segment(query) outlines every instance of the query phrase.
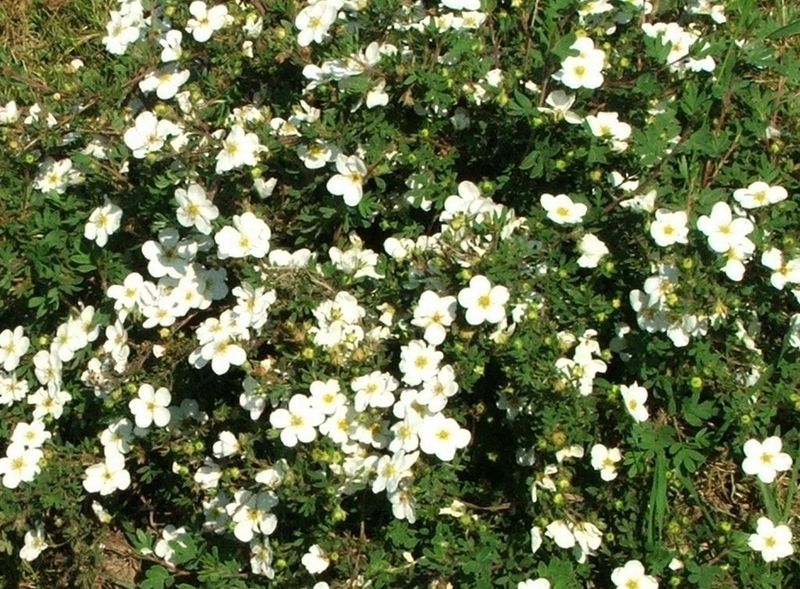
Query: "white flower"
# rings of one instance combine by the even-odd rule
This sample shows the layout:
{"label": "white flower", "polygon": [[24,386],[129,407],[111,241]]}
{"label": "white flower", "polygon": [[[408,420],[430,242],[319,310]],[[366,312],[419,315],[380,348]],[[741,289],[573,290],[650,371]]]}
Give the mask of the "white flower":
{"label": "white flower", "polygon": [[601,472],[601,478],[605,481],[609,481],[614,480],[617,476],[616,467],[616,463],[621,460],[621,451],[617,448],[610,449],[601,444],[595,444],[591,449],[591,464],[594,469]]}
{"label": "white flower", "polygon": [[471,325],[479,325],[484,322],[495,324],[500,323],[505,317],[505,305],[509,299],[510,294],[507,288],[501,285],[492,286],[490,282],[485,276],[477,275],[470,279],[469,286],[460,290],[458,294],[458,302],[466,311],[466,321]]}
{"label": "white flower", "polygon": [[207,362],[211,360],[212,370],[215,374],[220,375],[227,373],[231,365],[240,366],[247,361],[247,356],[245,350],[238,344],[228,339],[220,339],[208,342],[202,346],[200,354],[201,358]]}
{"label": "white flower", "polygon": [[70,158],[66,158],[56,161],[51,158],[47,158],[40,165],[33,183],[33,187],[43,192],[49,192],[53,191],[59,194],[63,194],[66,190],[68,186],[80,183],[84,180],[83,175],[77,170],[73,168],[73,164]]}
{"label": "white flower", "polygon": [[330,563],[330,561],[325,552],[321,549],[319,545],[315,544],[309,548],[307,553],[302,557],[301,561],[303,565],[310,574],[315,575],[321,573],[327,569]]}
{"label": "white flower", "polygon": [[568,549],[574,547],[576,541],[570,525],[563,520],[555,520],[546,526],[545,536],[553,539],[557,546],[563,549]]}
{"label": "white flower", "polygon": [[518,583],[517,589],[550,589],[551,586],[549,581],[543,578],[539,578],[535,580],[529,579]]}
{"label": "white flower", "polygon": [[166,32],[159,40],[159,44],[162,48],[160,59],[163,63],[176,61],[181,57],[182,53],[181,43],[183,35],[180,31],[172,29]]}
{"label": "white flower", "polygon": [[389,96],[385,91],[385,80],[381,80],[378,84],[367,93],[365,103],[368,109],[370,109],[379,106],[386,106],[389,100]]}
{"label": "white flower", "polygon": [[782,452],[782,440],[776,436],[771,436],[760,442],[756,439],[750,439],[744,445],[743,449],[746,456],[742,464],[742,468],[746,474],[758,476],[759,480],[765,483],[773,482],[778,472],[788,471],[792,465],[792,459],[789,454]]}
{"label": "white flower", "polygon": [[189,9],[194,18],[188,20],[185,30],[192,35],[195,40],[202,43],[208,41],[213,33],[227,25],[230,21],[227,8],[224,4],[217,5],[208,10],[205,2],[199,0],[195,0],[190,4]]}
{"label": "white flower", "polygon": [[188,540],[188,535],[184,526],[176,529],[174,525],[166,525],[162,531],[161,537],[156,543],[154,547],[154,554],[166,562],[173,565],[172,560],[175,550],[175,545],[186,547],[185,540]]}
{"label": "white flower", "polygon": [[46,441],[52,437],[52,434],[45,429],[45,424],[41,421],[35,420],[30,423],[21,422],[16,425],[10,439],[11,444],[17,444],[29,448],[40,448]]}
{"label": "white flower", "polygon": [[341,391],[339,383],[334,379],[330,379],[326,381],[316,381],[312,382],[309,388],[311,395],[311,399],[316,408],[321,411],[324,415],[329,416],[335,414],[339,408],[345,405],[347,398]]}
{"label": "white flower", "polygon": [[31,482],[40,471],[39,461],[43,458],[43,452],[37,448],[27,448],[21,444],[10,444],[6,450],[6,456],[0,459],[0,475],[3,475],[2,484],[9,489],[14,489],[18,487],[21,482]]}
{"label": "white flower", "polygon": [[550,113],[556,121],[564,120],[568,123],[573,124],[581,124],[584,119],[570,109],[575,101],[575,95],[565,93],[563,90],[556,90],[549,93],[545,100],[548,107],[539,107],[538,111]]}
{"label": "white flower", "polygon": [[773,562],[782,558],[788,557],[794,553],[794,549],[792,545],[792,533],[790,528],[786,525],[780,525],[776,526],[772,521],[765,517],[760,517],[757,522],[757,526],[756,533],[749,536],[748,541],[748,546],[755,551],[760,551],[765,562]]}
{"label": "white flower", "polygon": [[258,154],[266,150],[266,148],[260,144],[257,135],[251,132],[246,132],[242,126],[238,125],[234,125],[229,132],[227,136],[222,142],[223,148],[216,156],[217,161],[215,170],[217,174],[231,170],[245,165],[250,166],[255,166],[258,162]]}
{"label": "white flower", "polygon": [[546,193],[540,196],[540,203],[547,212],[547,217],[551,220],[558,224],[573,224],[580,223],[588,210],[586,204],[573,202],[571,198],[565,194],[559,194],[555,196]]}
{"label": "white flower", "polygon": [[456,450],[464,448],[468,445],[471,439],[471,435],[469,431],[460,427],[454,419],[445,417],[440,412],[431,416],[424,417],[420,424],[418,432],[420,449],[427,454],[434,455],[443,461],[449,461],[454,458]]}
{"label": "white flower", "polygon": [[219,434],[218,439],[214,444],[212,448],[213,455],[217,458],[224,458],[238,453],[240,448],[238,440],[232,432],[228,431],[224,431]]}
{"label": "white flower", "polygon": [[111,20],[106,24],[107,35],[103,37],[102,42],[109,52],[116,55],[121,55],[125,53],[129,44],[135,42],[140,37],[140,27],[144,24],[141,15],[134,13],[124,14],[120,11],[111,11]]}
{"label": "white flower", "polygon": [[95,241],[99,247],[103,247],[107,244],[108,237],[119,229],[121,223],[122,213],[122,209],[106,199],[106,203],[101,207],[95,208],[91,214],[84,228],[84,237]]}
{"label": "white flower", "polygon": [[105,453],[105,461],[88,467],[85,472],[86,476],[83,482],[83,486],[88,493],[98,493],[101,495],[107,495],[112,493],[117,490],[123,490],[128,488],[131,482],[130,475],[125,468],[125,459],[123,455],[113,450]]}
{"label": "white flower", "polygon": [[19,116],[19,110],[17,105],[15,101],[11,100],[4,105],[6,106],[0,106],[0,124],[13,124],[18,120]]}
{"label": "white flower", "polygon": [[314,440],[317,434],[316,427],[322,424],[325,417],[323,413],[313,405],[309,397],[301,394],[295,394],[289,401],[288,409],[279,408],[270,414],[270,422],[273,427],[281,430],[280,437],[283,444],[288,447],[294,447],[299,442],[308,443]]}
{"label": "white flower", "polygon": [[115,300],[114,309],[118,312],[133,309],[138,302],[140,292],[144,283],[144,278],[138,272],[133,272],[127,275],[122,285],[113,285],[109,287],[106,294],[110,298]]}
{"label": "white flower", "polygon": [[676,243],[684,244],[688,243],[688,217],[686,211],[679,211],[673,212],[666,209],[658,209],[655,213],[656,220],[650,224],[650,234],[656,244],[662,247],[667,247]]}
{"label": "white flower", "polygon": [[630,137],[632,130],[629,124],[619,121],[617,112],[598,112],[597,115],[590,115],[585,118],[594,136],[611,140],[612,144],[612,150],[617,151],[624,151],[627,147],[626,140]]}
{"label": "white flower", "polygon": [[378,371],[373,371],[372,373],[354,378],[350,384],[351,388],[356,394],[353,403],[355,410],[359,412],[363,412],[369,407],[384,408],[392,406],[395,401],[393,393],[398,387],[398,382],[391,374]]}
{"label": "white flower", "polygon": [[44,537],[44,528],[43,524],[38,524],[35,529],[27,531],[24,537],[24,545],[20,550],[19,555],[21,559],[30,562],[36,559],[48,546]]}
{"label": "white flower", "polygon": [[269,252],[271,232],[267,224],[250,211],[240,215],[233,215],[233,226],[227,226],[215,234],[215,241],[218,247],[218,255],[219,259],[234,258],[241,258],[249,256],[261,258]]}
{"label": "white flower", "polygon": [[337,9],[335,3],[324,0],[320,0],[303,8],[297,15],[295,19],[295,25],[300,31],[297,38],[298,45],[302,47],[308,46],[312,43],[322,43],[328,36],[328,32],[330,28],[336,20],[337,16]]}
{"label": "white flower", "polygon": [[6,329],[0,332],[0,362],[3,368],[7,372],[11,372],[17,368],[21,359],[27,352],[30,346],[30,339],[24,335],[23,326],[16,326],[13,331],[10,329]]}
{"label": "white flower", "polygon": [[387,455],[382,456],[378,461],[375,467],[376,473],[376,477],[372,485],[372,493],[378,493],[385,490],[389,494],[394,493],[397,489],[403,479],[411,475],[411,468],[416,462],[419,456],[419,452],[412,452],[408,454],[401,450],[391,456]]}
{"label": "white flower", "polygon": [[411,386],[415,386],[420,384],[436,375],[440,362],[443,358],[443,353],[437,350],[432,346],[420,340],[412,340],[409,344],[401,347],[401,359],[398,367],[403,374],[402,381]]}
{"label": "white flower", "polygon": [[757,181],[750,184],[747,188],[736,189],[733,194],[734,199],[745,209],[752,209],[776,203],[785,200],[788,196],[786,189],[781,186],[771,186],[765,182],[761,181]]}
{"label": "white flower", "polygon": [[157,96],[161,100],[167,100],[174,97],[178,92],[180,88],[189,78],[190,74],[189,70],[178,70],[176,65],[170,64],[147,74],[139,83],[139,87],[142,92],[147,93],[155,91]]}
{"label": "white flower", "polygon": [[572,532],[575,538],[576,542],[573,552],[576,557],[578,563],[584,563],[587,557],[593,555],[600,546],[602,541],[602,534],[598,528],[593,524],[589,522],[583,522],[572,525]]}
{"label": "white flower", "polygon": [[139,388],[137,397],[133,399],[129,402],[129,408],[135,419],[136,426],[140,428],[148,428],[152,423],[157,427],[165,427],[170,421],[171,415],[168,407],[171,400],[171,394],[166,388],[162,387],[157,390],[150,384],[142,384]]}
{"label": "white flower", "polygon": [[594,89],[598,88],[603,84],[604,78],[602,72],[605,60],[605,53],[601,50],[595,48],[592,40],[586,36],[578,39],[572,44],[571,49],[578,51],[579,55],[566,57],[561,65],[561,70],[552,76],[566,86],[573,89],[582,88]]}
{"label": "white flower", "polygon": [[578,244],[578,250],[581,254],[576,263],[581,267],[588,268],[597,267],[601,259],[610,252],[604,242],[591,233],[587,233],[581,239]]}
{"label": "white flower", "polygon": [[776,289],[783,290],[787,283],[800,283],[800,258],[795,258],[784,263],[783,255],[781,251],[774,247],[767,250],[762,253],[761,264],[773,271],[770,280],[771,285]]}
{"label": "white flower", "polygon": [[734,218],[729,205],[722,200],[713,206],[710,216],[701,216],[697,222],[697,228],[707,236],[709,246],[714,252],[725,253],[730,249],[740,244],[754,229],[753,223],[745,217]]}
{"label": "white flower", "polygon": [[441,297],[431,290],[426,290],[422,294],[414,310],[414,315],[411,324],[425,329],[424,338],[427,342],[435,346],[443,342],[447,333],[446,327],[452,324],[456,316],[456,298],[452,296]]}
{"label": "white flower", "polygon": [[480,0],[440,0],[441,5],[447,8],[454,10],[480,10]]}
{"label": "white flower", "polygon": [[195,183],[191,183],[186,189],[182,188],[175,189],[175,197],[179,206],[177,210],[177,219],[180,224],[185,227],[190,227],[194,226],[201,234],[208,235],[212,232],[211,222],[219,216],[219,209],[206,197],[206,192],[202,187]]}
{"label": "white flower", "polygon": [[367,169],[362,159],[356,156],[346,156],[340,153],[336,159],[336,167],[338,173],[329,179],[326,185],[327,190],[332,194],[342,196],[345,203],[349,206],[356,206],[361,200],[363,196],[363,187],[364,180],[367,174]]}
{"label": "white flower", "polygon": [[134,158],[143,159],[148,153],[157,152],[162,148],[167,137],[180,134],[179,128],[169,120],[159,120],[151,111],[144,111],[135,118],[134,126],[126,130],[123,136],[124,144],[131,149]]}
{"label": "white flower", "polygon": [[626,409],[636,422],[643,422],[648,419],[649,414],[645,404],[648,397],[648,393],[646,389],[635,382],[631,385],[621,385],[620,390]]}
{"label": "white flower", "polygon": [[311,169],[318,169],[323,167],[337,155],[337,149],[334,147],[320,140],[315,140],[309,145],[300,145],[297,150],[298,157],[302,160],[306,168]]}
{"label": "white flower", "polygon": [[611,579],[617,589],[658,589],[658,583],[654,577],[645,574],[645,569],[641,562],[637,560],[633,560],[628,562],[622,567],[615,568],[612,572]]}
{"label": "white flower", "polygon": [[235,501],[230,504],[226,505],[226,510],[235,524],[234,534],[237,539],[243,542],[251,542],[256,531],[266,536],[272,534],[277,526],[277,517],[269,511],[278,503],[277,495],[270,491],[255,493],[248,491],[238,491],[235,495]]}

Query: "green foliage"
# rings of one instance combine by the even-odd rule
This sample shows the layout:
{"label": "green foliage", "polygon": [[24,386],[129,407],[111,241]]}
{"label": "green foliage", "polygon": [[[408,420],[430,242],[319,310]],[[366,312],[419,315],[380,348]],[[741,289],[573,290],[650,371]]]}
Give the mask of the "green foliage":
{"label": "green foliage", "polygon": [[[644,3],[564,0],[483,0],[478,12],[446,9],[440,2],[335,2],[329,34],[301,46],[298,15],[310,5],[295,0],[224,2],[231,20],[200,42],[188,26],[198,8],[176,0],[143,0],[136,40],[113,52],[113,11],[136,10],[133,2],[75,0],[68,2],[9,2],[0,9],[0,330],[22,327],[30,343],[17,366],[2,365],[15,352],[0,338],[0,445],[9,456],[17,425],[41,420],[47,432],[35,477],[0,486],[0,587],[234,588],[285,587],[511,587],[541,576],[554,589],[612,586],[613,572],[635,559],[664,587],[785,589],[800,584],[800,567],[791,557],[769,563],[748,544],[762,516],[797,531],[800,391],[799,241],[800,15],[793,3],[749,0]],[[458,386],[440,412],[458,425],[436,439],[468,436],[450,460],[410,443],[401,453],[400,424],[419,429],[438,412],[408,400],[433,384],[434,375],[408,377],[432,359],[403,363],[411,341],[426,345],[418,314],[424,291],[455,298],[438,350]],[[372,403],[290,444],[280,417],[292,400],[333,379],[350,407],[360,399],[356,379],[376,373],[392,381],[391,403]],[[722,201],[754,225],[742,250],[714,251],[697,222]],[[743,472],[744,443],[778,435],[794,463],[769,485]],[[183,33],[176,69],[189,72],[179,95],[160,98],[140,85],[162,63],[163,33],[170,28]],[[477,276],[507,290],[501,322],[469,321],[465,297]],[[144,384],[170,392],[169,419],[114,438],[108,427],[133,426]],[[216,210],[207,229],[181,221],[179,193],[196,182]],[[124,446],[125,481],[103,493],[91,489],[93,468],[110,463],[114,445]],[[231,253],[261,240],[253,225],[228,243],[224,236],[249,213],[268,225],[270,254]],[[570,83],[566,64],[601,51],[602,85]],[[734,194],[758,181],[786,189],[787,198],[749,209]],[[657,239],[659,213],[685,212],[687,238],[663,246]],[[331,188],[331,178],[348,175],[335,155],[358,157],[364,168],[347,176],[360,190],[356,203]],[[149,134],[141,154],[129,134],[143,111],[178,127]],[[99,213],[112,203],[121,209],[121,222],[104,243],[89,236]],[[229,145],[236,126],[263,149],[225,170],[217,163],[246,149]],[[542,195],[567,195],[584,214],[572,224],[545,206]],[[417,455],[397,476],[396,489],[378,488],[384,458]],[[111,289],[138,275],[149,282],[126,310]],[[40,523],[47,547],[32,561],[19,554]],[[144,243],[168,242],[171,228],[183,239],[152,263]],[[349,293],[359,305],[353,325],[342,319],[356,304],[329,310],[339,293]],[[324,571],[309,573],[309,549],[316,544],[328,561]],[[596,446],[620,450],[621,460],[593,465]],[[645,419],[627,397],[638,386],[647,390]],[[47,167],[65,162],[72,172],[48,181]],[[556,523],[566,524],[575,546],[560,546]],[[315,148],[334,148],[325,162],[313,162]],[[602,128],[601,113],[616,115],[621,125]],[[767,264],[771,247],[781,251],[781,268]],[[242,288],[260,289],[247,306]]]}

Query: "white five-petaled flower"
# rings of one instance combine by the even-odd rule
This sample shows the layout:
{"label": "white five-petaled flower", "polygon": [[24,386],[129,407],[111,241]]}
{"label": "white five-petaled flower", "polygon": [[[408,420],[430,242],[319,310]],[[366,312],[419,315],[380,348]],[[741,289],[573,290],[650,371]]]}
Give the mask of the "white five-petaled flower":
{"label": "white five-petaled flower", "polygon": [[158,427],[165,427],[170,421],[171,415],[168,407],[171,400],[171,394],[166,388],[162,387],[156,390],[149,384],[142,384],[138,391],[138,396],[129,402],[129,408],[134,416],[137,427],[146,428],[152,424]]}
{"label": "white five-petaled flower", "polygon": [[762,557],[765,562],[772,562],[789,556],[794,553],[794,549],[792,545],[792,533],[790,528],[786,525],[776,525],[769,519],[765,517],[760,517],[757,522],[756,533],[749,536],[748,541],[748,546],[755,551],[761,552]]}
{"label": "white five-petaled flower", "polygon": [[35,448],[28,448],[22,444],[10,444],[6,450],[6,456],[0,459],[0,475],[2,475],[2,485],[10,489],[14,489],[18,487],[21,482],[31,482],[40,471],[39,461],[43,458],[42,450]]}
{"label": "white five-petaled flower", "polygon": [[229,339],[215,339],[203,345],[200,354],[205,361],[211,361],[212,370],[215,374],[220,375],[227,373],[231,365],[240,366],[245,363],[247,359],[247,355],[244,349],[239,345]]}
{"label": "white five-petaled flower", "polygon": [[224,172],[243,166],[255,166],[258,161],[258,154],[267,150],[261,145],[256,134],[251,132],[246,132],[241,125],[234,125],[231,129],[226,137],[222,142],[223,147],[216,157],[216,166],[215,170],[217,174]]}
{"label": "white five-petaled flower", "polygon": [[597,267],[601,259],[609,253],[609,250],[605,243],[593,234],[589,233],[583,235],[578,244],[578,250],[581,255],[577,261],[578,266],[585,268],[593,268]]}
{"label": "white five-petaled flower", "polygon": [[288,447],[294,447],[298,442],[309,443],[316,438],[317,432],[315,428],[323,423],[325,416],[311,401],[307,396],[300,394],[295,394],[289,401],[288,409],[278,408],[270,414],[270,423],[274,427],[281,430],[280,437],[283,444]]}
{"label": "white five-petaled flower", "polygon": [[578,56],[567,56],[561,64],[561,69],[553,77],[569,88],[575,89],[579,88],[596,89],[603,85],[604,79],[602,71],[605,63],[605,52],[594,47],[593,41],[587,37],[583,37],[576,40],[570,48],[578,52]]}
{"label": "white five-petaled flower", "polygon": [[414,315],[411,324],[425,329],[424,338],[427,342],[433,345],[440,345],[444,340],[447,333],[446,327],[452,324],[456,316],[456,298],[452,296],[441,297],[431,290],[426,290],[422,294],[414,311]]}
{"label": "white five-petaled flower", "polygon": [[307,6],[298,13],[295,19],[295,25],[300,32],[297,37],[298,46],[305,47],[313,43],[321,43],[326,40],[330,28],[336,20],[338,12],[335,3],[324,0],[321,0]]}
{"label": "white five-petaled flower", "polygon": [[44,526],[40,522],[35,529],[27,531],[24,537],[24,545],[20,550],[19,554],[20,558],[29,562],[35,560],[48,545],[44,537]]}
{"label": "white five-petaled flower", "polygon": [[733,213],[729,205],[725,201],[720,201],[713,206],[710,215],[702,215],[697,222],[697,228],[707,236],[709,246],[714,252],[725,253],[750,239],[746,238],[754,229],[753,223],[748,219],[744,217],[733,218]]}
{"label": "white five-petaled flower", "polygon": [[647,420],[649,416],[647,408],[645,404],[648,397],[648,393],[646,389],[635,382],[631,385],[620,385],[620,392],[627,410],[636,422],[643,422]]}
{"label": "white five-petaled flower", "polygon": [[788,196],[786,189],[781,186],[772,186],[765,182],[761,181],[757,181],[750,184],[747,188],[736,189],[733,194],[734,199],[745,209],[752,209],[776,203],[785,200]]}
{"label": "white five-petaled flower", "polygon": [[773,271],[770,280],[771,285],[776,289],[783,290],[787,283],[791,283],[795,284],[800,283],[800,258],[795,258],[784,262],[783,252],[773,247],[762,253],[761,260],[761,264]]}
{"label": "white five-petaled flower", "polygon": [[575,224],[580,223],[587,212],[588,208],[585,204],[573,201],[568,195],[563,194],[554,195],[546,193],[540,196],[540,203],[547,212],[547,217],[551,220],[558,224]]}
{"label": "white five-petaled flower", "polygon": [[233,226],[226,226],[214,235],[218,248],[218,255],[219,259],[234,258],[240,258],[248,256],[262,258],[269,252],[271,232],[266,223],[251,212],[246,212],[241,215],[233,215]]}
{"label": "white five-petaled flower", "polygon": [[206,3],[200,0],[195,0],[189,5],[189,10],[194,18],[188,20],[185,30],[192,35],[195,40],[202,43],[208,41],[213,33],[227,25],[230,21],[227,7],[223,4],[217,5],[208,10]]}
{"label": "white five-petaled flower", "polygon": [[628,145],[625,141],[630,137],[632,130],[631,126],[627,123],[620,121],[618,113],[614,112],[599,112],[595,115],[589,115],[585,119],[593,135],[600,138],[606,139],[611,141],[612,151],[624,151]]}
{"label": "white five-petaled flower", "polygon": [[134,126],[126,130],[123,136],[124,144],[132,150],[133,158],[141,159],[150,153],[160,151],[168,137],[180,134],[180,128],[174,123],[165,119],[160,120],[151,111],[144,111],[135,118]]}
{"label": "white five-petaled flower", "polygon": [[549,581],[543,578],[539,578],[535,580],[529,579],[518,583],[517,589],[550,589],[551,586]]}
{"label": "white five-petaled flower", "polygon": [[321,573],[327,569],[330,563],[330,560],[318,544],[314,544],[309,549],[307,553],[302,557],[301,561],[303,565],[310,574],[315,575]]}
{"label": "white five-petaled flower", "polygon": [[362,159],[357,156],[346,156],[340,153],[336,159],[336,166],[338,174],[331,177],[328,181],[326,185],[327,190],[332,194],[342,196],[345,203],[349,206],[356,206],[361,200],[363,196],[363,185],[367,172],[366,166]]}
{"label": "white five-petaled flower", "polygon": [[495,324],[500,323],[505,317],[505,305],[509,299],[510,294],[507,288],[501,285],[492,286],[490,282],[485,276],[478,275],[471,278],[469,285],[458,292],[458,302],[466,311],[466,321],[471,325],[479,325],[484,322]]}
{"label": "white five-petaled flower", "polygon": [[641,562],[637,560],[630,560],[622,567],[615,568],[612,572],[611,579],[617,589],[658,589],[658,583],[656,579],[649,575],[645,574],[645,569]]}
{"label": "white five-petaled flower", "polygon": [[409,344],[401,347],[401,359],[398,367],[403,374],[402,381],[411,386],[415,386],[420,384],[435,376],[438,371],[439,364],[443,358],[443,353],[439,351],[434,347],[420,340],[412,340]]}
{"label": "white five-petaled flower", "polygon": [[140,90],[145,93],[150,93],[155,91],[157,96],[160,100],[167,100],[173,98],[178,92],[181,86],[188,81],[190,74],[189,70],[178,70],[176,64],[169,64],[147,74],[139,83]]}
{"label": "white five-petaled flower", "polygon": [[605,481],[609,481],[614,480],[617,476],[616,465],[622,458],[619,448],[608,448],[601,444],[595,444],[591,449],[591,463],[593,468],[601,472],[601,478]]}
{"label": "white five-petaled flower", "polygon": [[177,219],[180,224],[185,227],[190,227],[194,226],[199,232],[206,235],[210,234],[212,229],[211,222],[219,216],[219,209],[207,198],[205,190],[196,183],[191,183],[186,189],[182,188],[175,189],[175,197],[179,206],[177,210]]}
{"label": "white five-petaled flower", "polygon": [[782,452],[782,440],[777,436],[771,436],[760,442],[755,439],[748,440],[744,445],[745,458],[742,464],[742,468],[746,474],[755,475],[764,483],[769,483],[773,482],[778,472],[788,471],[792,465],[792,460],[789,454]]}
{"label": "white five-petaled flower", "polygon": [[104,247],[107,243],[108,237],[119,229],[121,223],[122,213],[122,209],[106,199],[106,203],[101,207],[95,208],[90,215],[89,219],[84,228],[84,237],[95,241],[99,247]]}
{"label": "white five-petaled flower", "polygon": [[686,211],[678,211],[674,212],[666,209],[658,209],[655,214],[656,219],[650,224],[650,234],[656,244],[662,247],[667,247],[676,243],[684,244],[688,243],[688,217]]}
{"label": "white five-petaled flower", "polygon": [[454,458],[456,450],[464,448],[468,445],[471,439],[471,435],[469,431],[460,427],[458,423],[452,418],[447,418],[440,413],[425,417],[420,423],[418,432],[420,449],[427,454],[434,455],[443,461],[449,461]]}
{"label": "white five-petaled flower", "polygon": [[101,495],[108,495],[117,490],[123,490],[128,488],[131,481],[129,472],[125,468],[125,457],[120,453],[112,449],[111,451],[106,451],[104,462],[95,464],[87,468],[85,473],[86,477],[83,482],[84,487],[88,493],[98,493]]}
{"label": "white five-petaled flower", "polygon": [[30,339],[24,335],[23,326],[16,326],[13,331],[10,329],[6,329],[0,332],[0,363],[2,363],[2,368],[7,372],[11,372],[17,368],[22,357],[28,350],[30,346]]}

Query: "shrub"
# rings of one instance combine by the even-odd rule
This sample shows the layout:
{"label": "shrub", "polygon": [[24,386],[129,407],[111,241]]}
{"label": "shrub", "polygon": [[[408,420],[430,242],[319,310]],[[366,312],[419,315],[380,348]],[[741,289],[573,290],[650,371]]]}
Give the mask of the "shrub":
{"label": "shrub", "polygon": [[800,105],[797,6],[749,0],[672,2],[543,0],[350,0],[219,2],[76,0],[2,8],[0,140],[3,144],[0,303],[0,440],[0,559],[6,587],[385,587],[652,588],[794,587],[800,580],[791,538],[796,527],[800,396],[800,259],[797,167]]}

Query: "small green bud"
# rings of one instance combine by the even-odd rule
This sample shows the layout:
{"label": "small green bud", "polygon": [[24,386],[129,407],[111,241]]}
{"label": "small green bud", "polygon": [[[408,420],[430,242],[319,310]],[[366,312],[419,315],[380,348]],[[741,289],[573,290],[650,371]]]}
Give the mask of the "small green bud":
{"label": "small green bud", "polygon": [[690,385],[693,390],[698,391],[702,389],[703,385],[703,379],[699,376],[693,376],[690,381]]}

